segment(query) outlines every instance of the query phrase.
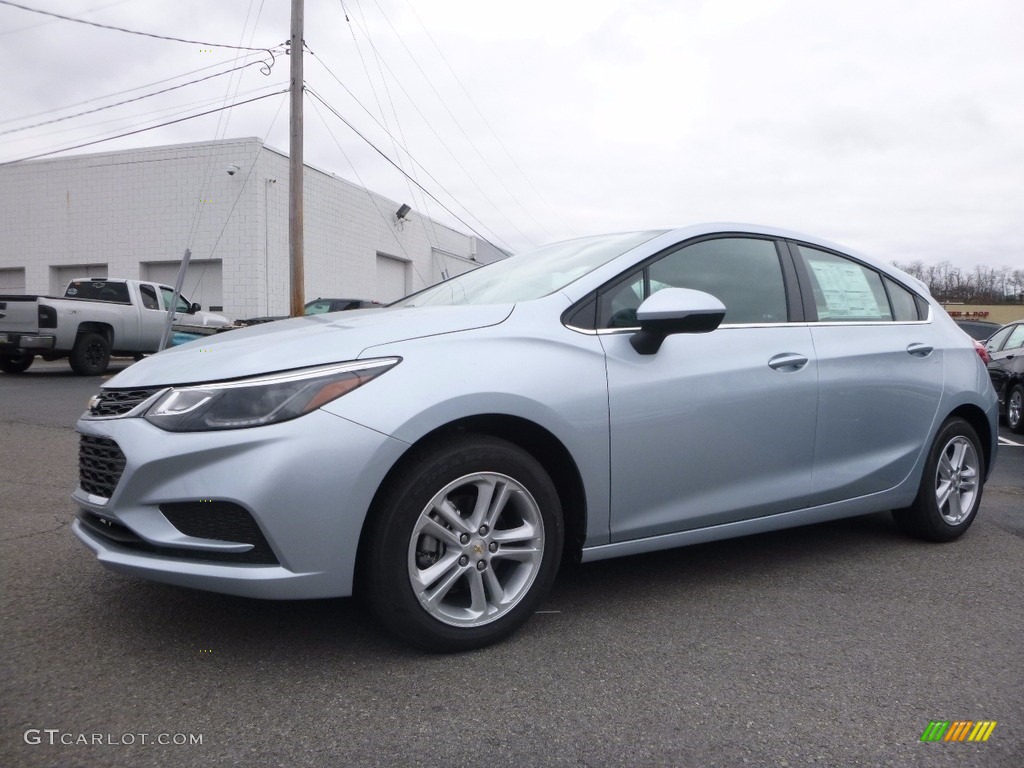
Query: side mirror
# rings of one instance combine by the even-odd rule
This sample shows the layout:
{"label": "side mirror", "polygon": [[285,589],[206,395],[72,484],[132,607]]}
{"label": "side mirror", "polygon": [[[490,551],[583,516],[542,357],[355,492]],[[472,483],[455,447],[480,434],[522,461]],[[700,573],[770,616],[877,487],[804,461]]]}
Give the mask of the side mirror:
{"label": "side mirror", "polygon": [[665,288],[648,297],[637,309],[637,318],[641,329],[630,338],[630,343],[639,354],[648,355],[655,354],[667,336],[682,333],[706,333],[715,330],[721,323],[727,310],[720,300],[708,293],[685,288]]}
{"label": "side mirror", "polygon": [[194,314],[201,311],[201,305],[198,303],[192,303],[189,308],[188,312],[191,314]]}

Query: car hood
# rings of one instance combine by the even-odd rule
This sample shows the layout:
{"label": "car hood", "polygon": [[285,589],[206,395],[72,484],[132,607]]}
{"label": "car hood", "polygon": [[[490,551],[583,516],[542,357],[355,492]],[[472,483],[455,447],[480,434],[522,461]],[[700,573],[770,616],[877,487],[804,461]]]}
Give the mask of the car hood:
{"label": "car hood", "polygon": [[369,348],[384,344],[500,324],[510,315],[513,305],[486,305],[354,310],[296,318],[229,331],[165,350],[132,365],[107,382],[105,388],[147,387],[206,382],[233,379],[279,371],[357,359]]}

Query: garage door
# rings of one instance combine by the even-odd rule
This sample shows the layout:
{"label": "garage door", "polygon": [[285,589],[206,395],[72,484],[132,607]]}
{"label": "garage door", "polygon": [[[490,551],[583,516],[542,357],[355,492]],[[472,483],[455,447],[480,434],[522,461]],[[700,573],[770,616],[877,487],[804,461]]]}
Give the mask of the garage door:
{"label": "garage door", "polygon": [[26,283],[25,268],[5,268],[0,270],[0,294],[24,294]]}
{"label": "garage door", "polygon": [[[223,305],[222,259],[212,260],[191,260],[182,287],[182,294],[192,302],[199,302],[205,310],[216,312],[222,311]],[[144,262],[140,265],[142,279],[160,283],[174,287],[180,266],[180,262]]]}
{"label": "garage door", "polygon": [[72,265],[51,266],[49,270],[50,274],[50,284],[49,291],[52,296],[63,296],[69,282],[74,279],[79,278],[108,277],[108,268],[106,264],[79,264]]}
{"label": "garage door", "polygon": [[371,298],[382,303],[389,303],[408,295],[407,281],[408,262],[398,259],[381,255],[377,255],[376,270],[375,295]]}

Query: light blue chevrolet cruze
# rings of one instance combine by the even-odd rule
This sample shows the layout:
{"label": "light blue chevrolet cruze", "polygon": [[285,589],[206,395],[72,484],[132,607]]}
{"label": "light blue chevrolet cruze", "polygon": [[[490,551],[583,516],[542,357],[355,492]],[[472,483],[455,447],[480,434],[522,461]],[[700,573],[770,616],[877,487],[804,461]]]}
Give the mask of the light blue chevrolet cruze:
{"label": "light blue chevrolet cruze", "polygon": [[905,532],[934,542],[956,539],[972,524],[997,450],[997,401],[985,368],[968,338],[916,280],[890,267],[797,233],[743,225],[708,225],[584,238],[551,245],[448,280],[385,308],[306,317],[240,330],[171,349],[135,364],[106,383],[78,424],[81,440],[76,534],[110,569],[182,586],[264,598],[315,598],[361,593],[385,625],[409,642],[432,651],[479,648],[508,635],[532,614],[547,594],[563,557],[597,560],[891,509]]}

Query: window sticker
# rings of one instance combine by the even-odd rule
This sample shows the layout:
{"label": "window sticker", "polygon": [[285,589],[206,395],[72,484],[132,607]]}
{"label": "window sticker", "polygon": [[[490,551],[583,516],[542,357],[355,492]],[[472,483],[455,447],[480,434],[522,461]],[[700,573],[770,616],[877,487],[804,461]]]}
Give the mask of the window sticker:
{"label": "window sticker", "polygon": [[881,318],[885,313],[880,308],[863,269],[855,264],[847,262],[827,262],[808,259],[809,264],[818,282],[826,304],[818,307],[819,320],[853,318]]}

